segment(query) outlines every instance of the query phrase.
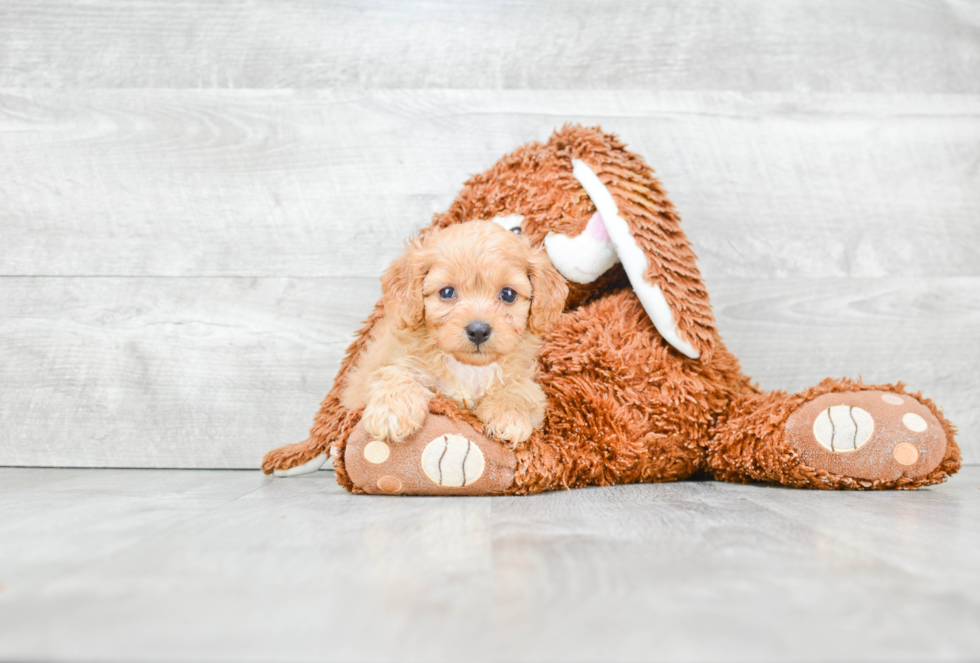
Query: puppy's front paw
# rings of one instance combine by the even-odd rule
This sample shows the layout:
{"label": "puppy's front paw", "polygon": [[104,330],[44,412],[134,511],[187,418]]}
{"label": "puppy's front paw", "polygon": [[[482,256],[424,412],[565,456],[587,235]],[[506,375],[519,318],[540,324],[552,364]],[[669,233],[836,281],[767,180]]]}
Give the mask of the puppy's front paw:
{"label": "puppy's front paw", "polygon": [[376,439],[387,439],[394,442],[400,442],[409,437],[422,427],[428,412],[428,398],[425,392],[418,390],[392,392],[370,401],[365,408],[362,418],[365,430]]}
{"label": "puppy's front paw", "polygon": [[507,443],[513,448],[525,441],[530,437],[534,429],[528,416],[516,411],[505,411],[495,413],[483,420],[486,434]]}

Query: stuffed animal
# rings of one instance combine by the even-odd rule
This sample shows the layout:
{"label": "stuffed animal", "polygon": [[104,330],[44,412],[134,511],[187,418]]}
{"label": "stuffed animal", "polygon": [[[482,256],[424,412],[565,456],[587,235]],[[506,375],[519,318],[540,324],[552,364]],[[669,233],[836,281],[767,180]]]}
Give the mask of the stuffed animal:
{"label": "stuffed animal", "polygon": [[346,410],[340,403],[341,389],[384,311],[380,302],[351,345],[334,384],[318,412],[309,439],[267,453],[263,471],[285,476],[315,470],[332,454],[338,482],[354,493],[434,495],[522,494],[595,485],[674,481],[705,474],[730,483],[769,482],[795,487],[825,489],[911,489],[944,481],[961,466],[953,427],[931,401],[896,384],[868,385],[845,379],[828,379],[798,393],[764,392],[754,386],[721,340],[695,258],[675,210],[649,166],[614,136],[595,128],[565,126],[544,143],[532,142],[503,157],[487,171],[470,179],[449,209],[435,217],[430,228],[490,219],[544,248],[553,264],[568,283],[569,296],[556,324],[542,336],[537,379],[548,401],[543,426],[515,448],[485,435],[478,417],[445,397],[432,398],[423,428],[399,443],[371,438],[359,423],[361,409]]}

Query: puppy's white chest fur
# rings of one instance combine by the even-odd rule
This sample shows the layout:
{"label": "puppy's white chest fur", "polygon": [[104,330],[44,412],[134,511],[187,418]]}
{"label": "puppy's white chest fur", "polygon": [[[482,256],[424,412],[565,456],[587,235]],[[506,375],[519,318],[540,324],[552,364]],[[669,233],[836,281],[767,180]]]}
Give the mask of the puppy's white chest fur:
{"label": "puppy's white chest fur", "polygon": [[486,392],[495,379],[502,379],[500,366],[495,362],[486,366],[475,366],[462,363],[450,356],[446,361],[446,365],[450,372],[449,376],[442,376],[436,381],[438,390],[468,408],[472,408]]}

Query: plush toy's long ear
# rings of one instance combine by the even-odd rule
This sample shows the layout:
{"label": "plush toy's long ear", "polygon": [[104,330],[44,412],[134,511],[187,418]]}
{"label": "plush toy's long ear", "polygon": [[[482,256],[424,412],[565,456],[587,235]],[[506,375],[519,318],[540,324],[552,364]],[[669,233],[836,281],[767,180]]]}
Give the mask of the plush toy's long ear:
{"label": "plush toy's long ear", "polygon": [[574,126],[562,129],[551,138],[570,158],[574,176],[586,191],[599,213],[633,288],[655,326],[665,340],[688,357],[697,358],[710,350],[716,337],[716,326],[707,292],[702,282],[695,256],[679,223],[679,216],[649,167],[641,158],[626,151],[619,140],[598,130]]}
{"label": "plush toy's long ear", "polygon": [[558,272],[550,261],[544,249],[537,249],[532,252],[530,262],[529,277],[531,282],[532,292],[530,311],[528,321],[528,329],[534,334],[541,334],[547,332],[554,326],[563,310],[568,291],[568,286],[564,278]]}
{"label": "plush toy's long ear", "polygon": [[424,321],[424,303],[423,292],[424,266],[422,262],[422,239],[414,237],[406,243],[406,247],[402,254],[398,256],[383,274],[381,279],[382,299],[386,316],[390,316],[399,328],[413,330],[420,328]]}

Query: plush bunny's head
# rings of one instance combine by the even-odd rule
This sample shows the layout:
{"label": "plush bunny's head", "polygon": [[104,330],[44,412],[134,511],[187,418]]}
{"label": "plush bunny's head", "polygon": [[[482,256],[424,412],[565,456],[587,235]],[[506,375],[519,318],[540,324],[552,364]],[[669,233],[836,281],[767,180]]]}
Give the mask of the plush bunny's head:
{"label": "plush bunny's head", "polygon": [[543,245],[556,269],[570,282],[570,303],[629,282],[660,335],[679,352],[694,360],[710,350],[717,333],[708,297],[688,241],[680,227],[678,215],[648,165],[640,157],[625,150],[625,145],[612,135],[602,133],[600,129],[569,125],[554,133],[547,143],[531,143],[502,158],[489,170],[470,179],[449,210],[435,218],[435,225],[442,226],[473,220],[493,220],[508,229],[526,236],[534,246]]}

